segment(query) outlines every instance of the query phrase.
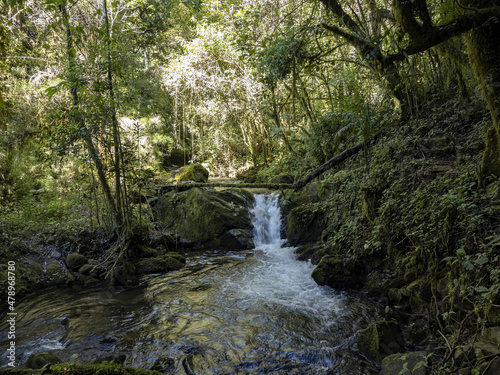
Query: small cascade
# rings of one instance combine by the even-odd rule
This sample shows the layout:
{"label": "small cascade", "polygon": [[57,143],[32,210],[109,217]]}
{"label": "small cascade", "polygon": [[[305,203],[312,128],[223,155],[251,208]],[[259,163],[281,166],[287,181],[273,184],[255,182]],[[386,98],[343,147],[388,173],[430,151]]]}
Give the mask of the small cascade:
{"label": "small cascade", "polygon": [[279,194],[260,194],[255,196],[255,204],[251,211],[253,216],[252,221],[254,228],[254,242],[257,248],[267,245],[276,245],[281,246],[282,242],[280,235],[281,223],[281,213],[279,205]]}

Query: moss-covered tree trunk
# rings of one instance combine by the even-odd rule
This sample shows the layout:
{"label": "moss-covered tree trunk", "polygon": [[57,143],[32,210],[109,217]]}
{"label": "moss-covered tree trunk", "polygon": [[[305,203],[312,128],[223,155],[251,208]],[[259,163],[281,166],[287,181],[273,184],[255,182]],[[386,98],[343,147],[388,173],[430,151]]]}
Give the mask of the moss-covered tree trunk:
{"label": "moss-covered tree trunk", "polygon": [[[491,114],[493,124],[486,134],[486,146],[482,162],[482,169],[480,175],[480,182],[484,185],[492,176],[500,177],[500,20],[492,17],[491,21],[482,27],[471,30],[467,35],[466,39],[470,61],[477,79],[482,89],[483,95]],[[470,7],[478,7],[487,3],[491,4],[491,0],[485,1],[469,0],[468,2]],[[499,5],[500,1],[494,1],[495,5]]]}

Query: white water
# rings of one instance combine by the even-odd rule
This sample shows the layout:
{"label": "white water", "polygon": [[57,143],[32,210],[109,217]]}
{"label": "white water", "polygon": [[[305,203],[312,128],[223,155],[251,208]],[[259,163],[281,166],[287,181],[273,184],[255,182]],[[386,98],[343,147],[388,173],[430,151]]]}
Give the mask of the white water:
{"label": "white water", "polygon": [[265,245],[271,245],[280,247],[282,243],[280,236],[281,220],[281,213],[279,205],[279,194],[260,194],[255,196],[255,205],[250,211],[252,215],[252,223],[254,227],[254,242],[257,248],[261,248]]}
{"label": "white water", "polygon": [[281,214],[278,194],[264,194],[255,196],[255,206],[251,209],[252,221],[254,228],[254,242],[256,246],[255,259],[258,263],[245,274],[240,285],[240,292],[250,298],[257,299],[266,304],[276,304],[286,308],[299,311],[303,313],[310,314],[322,320],[327,324],[332,321],[332,315],[341,314],[345,304],[345,298],[328,287],[323,287],[316,284],[311,276],[314,266],[309,262],[303,262],[296,260],[293,247],[282,247],[284,240],[280,238],[281,226]]}

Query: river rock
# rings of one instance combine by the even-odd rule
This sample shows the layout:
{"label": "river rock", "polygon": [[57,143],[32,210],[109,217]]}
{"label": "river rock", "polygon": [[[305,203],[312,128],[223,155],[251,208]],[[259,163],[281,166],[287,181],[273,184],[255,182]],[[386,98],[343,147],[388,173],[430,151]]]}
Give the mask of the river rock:
{"label": "river rock", "polygon": [[428,371],[426,367],[428,363],[427,356],[428,353],[423,351],[417,351],[419,352],[398,353],[387,356],[382,361],[381,366],[382,370],[378,375],[398,375],[402,374],[421,375],[426,375]]}
{"label": "river rock", "polygon": [[186,264],[186,258],[180,254],[176,252],[171,251],[161,255],[164,257],[169,257],[173,258],[177,260],[182,264]]}
{"label": "river rock", "polygon": [[171,192],[159,197],[156,209],[157,214],[166,231],[175,236],[179,236],[184,244],[199,247],[209,244],[217,246],[217,242],[222,243],[225,238],[220,238],[232,230],[252,230],[249,207],[252,203],[249,195],[235,189],[219,192],[212,190],[205,190],[198,188],[193,188],[183,192]]}
{"label": "river rock", "polygon": [[32,369],[40,369],[47,365],[52,365],[63,362],[57,357],[57,356],[51,353],[45,352],[41,352],[43,353],[38,353],[30,355],[26,363],[26,367]]}
{"label": "river rock", "polygon": [[376,321],[378,322],[371,323],[365,330],[361,331],[358,337],[358,346],[361,352],[369,359],[379,362],[385,357],[392,354],[400,352],[404,350],[404,340],[401,329],[396,322],[388,321]]}
{"label": "river rock", "polygon": [[138,275],[146,274],[159,273],[164,273],[182,268],[182,263],[178,260],[173,257],[169,256],[163,256],[165,257],[160,257],[141,259],[136,263],[136,271]]}
{"label": "river rock", "polygon": [[208,170],[199,163],[188,165],[181,168],[179,173],[175,177],[175,181],[179,182],[188,181],[192,181],[197,182],[204,183],[208,182],[209,173]]}
{"label": "river rock", "polygon": [[91,272],[94,268],[95,267],[89,264],[85,264],[79,268],[78,273],[82,274],[83,275],[90,275]]}
{"label": "river rock", "polygon": [[223,235],[216,240],[212,246],[220,247],[225,249],[238,250],[242,250],[251,249],[255,247],[253,240],[253,232],[248,229],[231,229],[223,234]]}
{"label": "river rock", "polygon": [[49,285],[58,285],[67,284],[74,281],[74,276],[65,269],[59,265],[56,261],[52,261],[47,267],[46,271],[46,275],[47,281]]}
{"label": "river rock", "polygon": [[175,360],[171,358],[163,356],[160,356],[154,363],[154,364],[151,368],[151,370],[161,372],[159,373],[166,374],[171,374],[175,372],[176,366]]}
{"label": "river rock", "polygon": [[66,265],[70,270],[75,271],[77,270],[85,264],[87,263],[87,261],[85,257],[82,254],[75,252],[70,254],[66,257]]}
{"label": "river rock", "polygon": [[345,258],[345,259],[335,255],[326,255],[321,260],[317,266],[313,271],[311,275],[318,285],[327,285],[336,289],[358,289],[363,286],[364,276],[364,267],[360,262],[352,258]]}

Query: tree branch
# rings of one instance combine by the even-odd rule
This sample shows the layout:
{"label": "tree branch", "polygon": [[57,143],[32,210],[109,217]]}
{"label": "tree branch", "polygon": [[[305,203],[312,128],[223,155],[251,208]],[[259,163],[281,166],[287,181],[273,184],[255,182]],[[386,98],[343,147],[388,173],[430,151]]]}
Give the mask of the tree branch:
{"label": "tree branch", "polygon": [[365,143],[361,142],[353,147],[342,152],[331,159],[316,169],[308,175],[296,183],[293,190],[299,190],[315,178],[319,176],[329,169],[359,152],[364,147]]}
{"label": "tree branch", "polygon": [[357,34],[361,35],[365,35],[361,28],[358,25],[343,9],[338,0],[320,0],[325,6],[328,9],[333,13],[338,16],[342,24]]}
{"label": "tree branch", "polygon": [[435,26],[415,40],[415,37],[403,51],[387,56],[385,62],[390,63],[404,60],[407,56],[426,51],[430,48],[435,46],[451,38],[464,33],[472,29],[484,26],[491,22],[493,23],[500,22],[500,7],[496,6],[490,8],[478,10],[476,12],[467,14],[459,17],[447,24],[440,26]]}

